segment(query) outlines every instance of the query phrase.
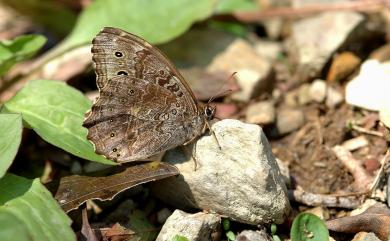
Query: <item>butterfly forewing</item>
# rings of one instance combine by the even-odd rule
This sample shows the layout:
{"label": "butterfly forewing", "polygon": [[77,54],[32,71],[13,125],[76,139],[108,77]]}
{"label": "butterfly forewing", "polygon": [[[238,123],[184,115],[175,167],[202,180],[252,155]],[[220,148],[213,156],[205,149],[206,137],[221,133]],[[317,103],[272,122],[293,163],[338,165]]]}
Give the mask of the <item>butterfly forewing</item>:
{"label": "butterfly forewing", "polygon": [[88,128],[88,139],[94,144],[96,152],[118,162],[134,161],[147,158],[162,151],[178,146],[201,134],[205,123],[193,94],[187,84],[179,73],[161,52],[142,39],[131,34],[115,28],[104,28],[93,40],[92,53],[96,68],[99,97],[86,118],[83,125]]}

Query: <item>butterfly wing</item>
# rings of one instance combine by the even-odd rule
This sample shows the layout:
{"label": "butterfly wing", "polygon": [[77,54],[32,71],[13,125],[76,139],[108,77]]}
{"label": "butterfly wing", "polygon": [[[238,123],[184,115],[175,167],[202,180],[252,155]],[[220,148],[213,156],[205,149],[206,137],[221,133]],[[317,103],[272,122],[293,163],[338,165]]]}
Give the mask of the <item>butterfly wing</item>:
{"label": "butterfly wing", "polygon": [[199,116],[197,104],[191,91],[181,76],[164,55],[145,41],[135,36],[118,29],[110,28],[104,28],[93,41],[93,59],[96,65],[97,80],[100,96],[88,114],[83,125],[88,128],[88,138],[95,146],[96,152],[118,162],[124,162],[144,159],[165,150],[178,146],[200,134],[204,126],[204,120]]}

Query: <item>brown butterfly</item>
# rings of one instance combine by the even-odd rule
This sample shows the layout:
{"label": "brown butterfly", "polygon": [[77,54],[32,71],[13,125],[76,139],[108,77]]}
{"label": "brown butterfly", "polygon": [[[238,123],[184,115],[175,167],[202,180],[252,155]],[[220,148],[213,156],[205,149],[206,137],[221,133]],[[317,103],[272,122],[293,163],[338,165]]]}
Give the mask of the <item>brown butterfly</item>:
{"label": "brown butterfly", "polygon": [[208,122],[214,117],[215,108],[208,105],[203,105],[197,102],[194,95],[185,80],[164,54],[143,39],[132,34],[116,28],[106,27],[93,39],[93,60],[96,66],[97,84],[99,91],[99,97],[92,107],[91,111],[87,113],[83,124],[88,130],[88,139],[94,144],[96,153],[100,154],[116,162],[127,162],[141,160],[175,147],[190,142],[205,132]]}

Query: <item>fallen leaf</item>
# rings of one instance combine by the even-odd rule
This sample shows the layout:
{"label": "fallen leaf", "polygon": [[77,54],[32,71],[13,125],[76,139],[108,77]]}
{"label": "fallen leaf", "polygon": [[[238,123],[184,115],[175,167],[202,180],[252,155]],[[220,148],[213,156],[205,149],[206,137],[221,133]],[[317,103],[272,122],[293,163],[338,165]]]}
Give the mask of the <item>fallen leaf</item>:
{"label": "fallen leaf", "polygon": [[85,207],[82,211],[82,226],[81,233],[83,234],[87,241],[98,241],[98,240],[93,229],[91,227],[88,220],[87,210]]}
{"label": "fallen leaf", "polygon": [[117,223],[112,226],[112,227],[107,229],[107,228],[100,229],[100,231],[102,238],[103,241],[127,241],[132,240],[131,237],[135,236],[135,232],[131,230],[129,230],[122,226],[118,223]]}
{"label": "fallen leaf", "polygon": [[78,208],[83,203],[89,199],[110,200],[119,193],[125,190],[140,184],[161,179],[179,174],[179,172],[177,168],[166,163],[158,162],[151,162],[142,164],[128,166],[124,165],[120,167],[112,167],[117,170],[115,174],[108,176],[85,176],[75,175],[63,177],[60,181],[55,197],[63,209],[67,212]]}
{"label": "fallen leaf", "polygon": [[390,235],[390,209],[386,205],[382,204],[376,204],[365,211],[361,214],[354,216],[345,217],[327,221],[326,224],[328,229],[332,231],[347,233],[357,233],[362,231],[375,233],[381,240],[387,241]]}

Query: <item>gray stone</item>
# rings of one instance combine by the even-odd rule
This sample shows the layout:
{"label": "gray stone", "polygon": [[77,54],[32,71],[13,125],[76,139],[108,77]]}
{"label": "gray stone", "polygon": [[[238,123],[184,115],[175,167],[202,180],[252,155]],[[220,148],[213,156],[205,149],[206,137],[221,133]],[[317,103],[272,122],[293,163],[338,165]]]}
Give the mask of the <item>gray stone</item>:
{"label": "gray stone", "polygon": [[213,240],[213,235],[219,232],[221,220],[219,216],[214,214],[199,213],[193,214],[189,214],[184,212],[180,210],[175,210],[172,215],[168,218],[166,222],[163,226],[156,240],[157,241],[170,241],[177,235],[184,236],[190,241],[208,241]]}
{"label": "gray stone", "polygon": [[273,123],[275,119],[276,114],[275,112],[274,103],[271,101],[263,101],[261,102],[250,104],[246,111],[246,121],[249,123],[264,125]]}
{"label": "gray stone", "polygon": [[305,122],[305,119],[304,114],[301,110],[297,109],[281,109],[277,114],[277,119],[276,124],[279,136],[280,135],[284,135],[289,133],[300,128]]}
{"label": "gray stone", "polygon": [[273,222],[279,223],[283,221],[290,209],[290,205],[286,192],[286,188],[269,144],[261,128],[257,125],[243,123],[237,120],[226,119],[213,124],[212,129],[218,141],[211,135],[205,135],[196,142],[192,151],[197,163],[195,171],[195,161],[178,148],[167,152],[163,160],[176,166],[182,175],[175,177],[169,178],[150,184],[151,191],[157,197],[179,208],[197,208],[217,213],[237,221],[254,225]]}
{"label": "gray stone", "polygon": [[231,95],[232,99],[239,101],[247,101],[259,95],[266,90],[270,88],[271,83],[272,69],[271,65],[268,61],[256,54],[255,49],[246,41],[241,39],[237,39],[222,53],[216,56],[208,67],[207,70],[211,72],[223,72],[231,74],[238,72],[234,77],[235,77],[240,88],[241,89]]}
{"label": "gray stone", "polygon": [[313,82],[310,86],[309,93],[311,100],[316,101],[314,102],[320,103],[324,102],[327,92],[327,86],[325,81],[318,79],[314,81]]}
{"label": "gray stone", "polygon": [[359,25],[364,22],[364,16],[358,13],[343,11],[334,11],[332,12],[326,12],[313,17],[300,20],[294,23],[292,27],[292,36],[286,44],[291,56],[294,56],[297,62],[299,75],[302,80],[314,77],[318,75],[335,51],[341,47],[346,41],[353,31],[357,30]]}
{"label": "gray stone", "polygon": [[360,232],[356,234],[352,240],[353,241],[380,241],[380,240],[375,234],[370,232],[371,233],[364,232]]}
{"label": "gray stone", "polygon": [[255,230],[257,231],[251,230],[245,230],[243,231],[237,235],[236,240],[237,241],[273,241],[273,239],[267,234],[265,230]]}

